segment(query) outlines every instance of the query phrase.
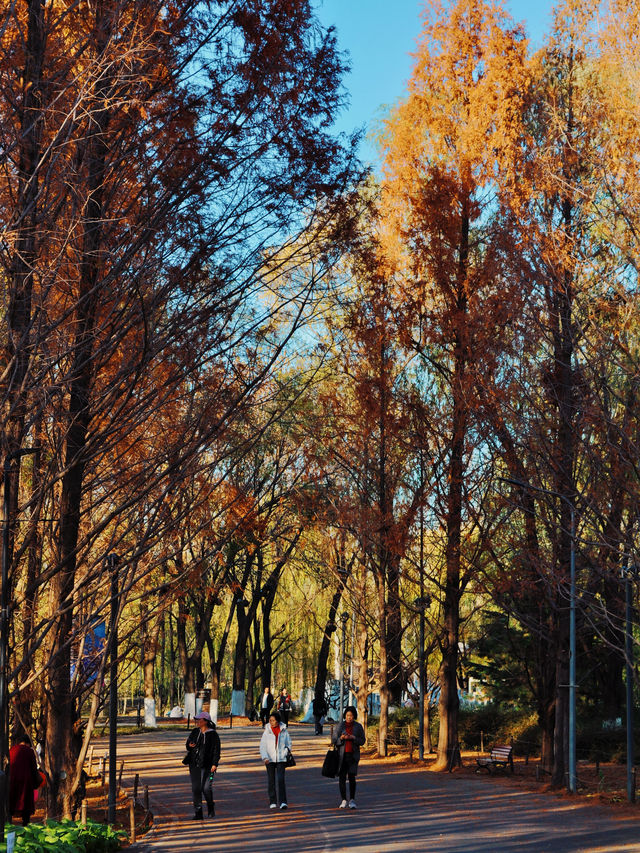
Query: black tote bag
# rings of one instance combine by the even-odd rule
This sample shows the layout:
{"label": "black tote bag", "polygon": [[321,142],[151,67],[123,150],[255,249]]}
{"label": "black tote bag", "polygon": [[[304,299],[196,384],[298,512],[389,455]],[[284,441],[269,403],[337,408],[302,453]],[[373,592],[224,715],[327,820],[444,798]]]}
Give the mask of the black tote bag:
{"label": "black tote bag", "polygon": [[335,778],[336,774],[338,770],[339,758],[338,752],[334,746],[327,751],[322,767],[321,774],[328,778]]}

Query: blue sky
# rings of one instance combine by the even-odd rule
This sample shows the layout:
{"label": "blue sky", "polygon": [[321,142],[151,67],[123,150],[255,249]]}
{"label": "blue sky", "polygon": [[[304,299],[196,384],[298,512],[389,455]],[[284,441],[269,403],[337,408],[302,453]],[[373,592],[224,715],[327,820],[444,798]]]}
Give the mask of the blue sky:
{"label": "blue sky", "polygon": [[[335,126],[342,131],[349,131],[362,126],[369,128],[384,111],[385,105],[393,104],[404,92],[411,69],[411,53],[421,29],[421,12],[425,4],[424,0],[313,0],[321,20],[325,26],[334,25],[337,29],[339,46],[350,53],[352,71],[344,82],[350,95],[351,105]],[[552,8],[555,4],[549,0],[508,0],[503,5],[515,20],[523,22],[533,47],[538,46],[549,28]],[[365,160],[376,161],[376,148],[369,141],[364,141],[360,153]]]}

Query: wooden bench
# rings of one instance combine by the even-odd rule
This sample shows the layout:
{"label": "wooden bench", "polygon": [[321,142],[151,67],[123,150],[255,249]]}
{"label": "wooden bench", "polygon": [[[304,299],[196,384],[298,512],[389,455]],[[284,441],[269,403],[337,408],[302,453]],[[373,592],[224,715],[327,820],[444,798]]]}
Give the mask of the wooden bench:
{"label": "wooden bench", "polygon": [[476,773],[481,769],[485,769],[490,773],[497,769],[504,770],[510,768],[512,774],[514,772],[513,757],[513,745],[497,745],[493,747],[489,756],[480,757],[476,759],[478,767]]}

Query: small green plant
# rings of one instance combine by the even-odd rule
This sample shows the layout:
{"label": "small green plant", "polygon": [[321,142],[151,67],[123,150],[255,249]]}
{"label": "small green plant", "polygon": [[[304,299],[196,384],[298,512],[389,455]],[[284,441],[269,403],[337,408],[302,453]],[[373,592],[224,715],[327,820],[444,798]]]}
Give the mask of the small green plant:
{"label": "small green plant", "polygon": [[[110,826],[90,821],[83,827],[79,822],[64,820],[60,822],[49,820],[44,824],[31,823],[26,827],[9,825],[5,825],[5,838],[10,831],[16,832],[16,841],[15,850],[21,853],[90,853],[111,853],[120,849],[125,833]],[[6,853],[7,846],[4,842],[0,847],[0,853]]]}

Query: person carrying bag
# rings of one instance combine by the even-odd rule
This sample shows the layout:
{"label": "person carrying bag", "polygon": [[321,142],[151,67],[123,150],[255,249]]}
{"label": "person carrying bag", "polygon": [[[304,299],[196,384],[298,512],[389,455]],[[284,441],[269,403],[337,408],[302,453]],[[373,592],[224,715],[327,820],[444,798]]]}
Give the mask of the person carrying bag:
{"label": "person carrying bag", "polygon": [[328,778],[335,778],[338,770],[339,760],[339,756],[336,748],[333,745],[327,752],[324,759],[321,771],[321,775]]}
{"label": "person carrying bag", "polygon": [[220,757],[221,748],[220,739],[215,726],[208,712],[202,711],[194,717],[197,725],[190,734],[186,743],[187,753],[181,763],[188,765],[192,789],[195,820],[203,820],[202,796],[207,801],[208,817],[215,817],[215,804],[213,798],[213,783]]}
{"label": "person carrying bag", "polygon": [[[339,808],[343,809],[348,806],[352,810],[357,808],[355,800],[356,786],[356,778],[360,756],[360,747],[367,741],[362,725],[356,721],[357,711],[354,706],[349,706],[344,711],[343,720],[338,727],[333,739],[333,744],[337,747],[338,757],[338,769],[339,789],[341,797]],[[349,800],[347,804],[346,796],[346,784],[347,776],[349,781]]]}
{"label": "person carrying bag", "polygon": [[267,773],[269,805],[270,809],[277,809],[278,794],[280,799],[280,810],[288,809],[285,779],[285,771],[287,766],[293,766],[288,763],[291,752],[291,739],[287,727],[281,720],[280,714],[276,711],[272,711],[267,724],[264,729],[260,745],[260,755],[265,765]]}

